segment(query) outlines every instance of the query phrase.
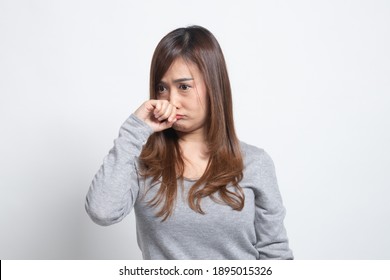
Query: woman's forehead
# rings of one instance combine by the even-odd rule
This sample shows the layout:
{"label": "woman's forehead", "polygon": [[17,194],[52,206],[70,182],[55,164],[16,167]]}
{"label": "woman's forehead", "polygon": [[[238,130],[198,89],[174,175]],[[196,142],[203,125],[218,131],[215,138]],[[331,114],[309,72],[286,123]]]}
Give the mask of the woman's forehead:
{"label": "woman's forehead", "polygon": [[192,80],[200,78],[202,76],[200,71],[196,64],[190,61],[186,60],[182,58],[176,58],[172,63],[162,78],[162,81],[167,82],[178,82],[188,80]]}

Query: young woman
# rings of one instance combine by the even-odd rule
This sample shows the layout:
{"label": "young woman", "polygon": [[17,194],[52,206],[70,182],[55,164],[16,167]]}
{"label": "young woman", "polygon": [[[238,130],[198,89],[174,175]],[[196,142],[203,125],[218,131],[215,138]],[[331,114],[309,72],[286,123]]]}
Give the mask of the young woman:
{"label": "young woman", "polygon": [[145,259],[293,259],[283,222],[285,211],[278,187],[272,160],[264,150],[239,141],[235,132],[233,119],[231,89],[223,53],[216,39],[206,28],[196,26],[173,30],[159,42],[152,59],[150,77],[150,99],[143,103],[121,126],[118,137],[93,180],[86,198],[86,209],[93,221],[101,225],[108,225],[120,222],[134,207],[136,218],[138,243]]}

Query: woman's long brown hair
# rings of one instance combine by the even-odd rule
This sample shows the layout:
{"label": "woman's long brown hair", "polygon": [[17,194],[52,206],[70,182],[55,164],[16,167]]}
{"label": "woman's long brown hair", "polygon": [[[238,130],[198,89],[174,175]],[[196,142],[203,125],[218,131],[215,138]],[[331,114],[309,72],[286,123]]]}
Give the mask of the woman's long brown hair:
{"label": "woman's long brown hair", "polygon": [[[157,86],[175,59],[180,58],[196,64],[203,75],[208,96],[207,117],[205,124],[205,129],[209,153],[209,161],[204,173],[189,190],[188,201],[190,207],[195,211],[204,214],[201,205],[201,199],[210,196],[214,201],[227,204],[235,210],[240,211],[244,205],[244,194],[239,184],[243,175],[243,161],[239,141],[236,135],[234,127],[231,88],[225,61],[222,51],[216,39],[211,32],[201,26],[192,26],[176,29],[165,36],[156,47],[151,63],[150,78],[150,99],[157,99]],[[178,143],[178,137],[174,129],[170,128],[166,130],[152,134],[144,146],[140,156],[140,161],[142,165],[142,174],[146,177],[152,177],[152,182],[161,182],[158,192],[153,199],[149,201],[150,206],[160,207],[156,215],[164,221],[172,214],[177,197],[178,179],[183,181],[184,163]],[[218,199],[215,195],[219,195]]]}

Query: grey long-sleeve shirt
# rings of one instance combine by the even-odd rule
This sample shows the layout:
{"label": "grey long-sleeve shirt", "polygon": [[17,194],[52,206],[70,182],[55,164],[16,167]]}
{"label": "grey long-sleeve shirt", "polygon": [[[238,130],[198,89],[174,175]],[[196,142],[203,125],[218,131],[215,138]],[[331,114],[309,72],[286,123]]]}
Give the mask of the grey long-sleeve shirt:
{"label": "grey long-sleeve shirt", "polygon": [[138,172],[139,168],[138,157],[144,144],[153,132],[149,126],[132,114],[123,124],[120,129],[118,138],[114,142],[114,146],[104,159],[102,165],[93,179],[86,198],[86,210],[93,221],[100,225],[106,226],[119,222],[134,208],[136,217],[137,231],[137,240],[144,259],[292,259],[293,255],[289,247],[287,235],[283,222],[285,215],[285,210],[278,187],[273,162],[269,155],[262,149],[240,142],[244,161],[243,180],[239,183],[245,194],[245,207],[240,211],[235,211],[229,206],[217,203],[207,197],[202,200],[201,207],[207,214],[203,215],[192,210],[187,203],[187,195],[188,191],[195,181],[188,179],[184,179],[182,188],[178,187],[178,195],[173,215],[164,222],[155,216],[156,209],[150,207],[146,204],[157,192],[158,184],[145,194],[151,183],[151,179],[141,177]]}

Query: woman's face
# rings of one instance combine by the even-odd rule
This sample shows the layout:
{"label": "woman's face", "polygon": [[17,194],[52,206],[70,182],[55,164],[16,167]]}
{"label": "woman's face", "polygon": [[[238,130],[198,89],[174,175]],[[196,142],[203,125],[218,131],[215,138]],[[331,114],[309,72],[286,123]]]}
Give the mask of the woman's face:
{"label": "woman's face", "polygon": [[167,100],[177,108],[176,122],[174,123],[173,128],[177,131],[187,133],[203,133],[203,127],[206,119],[207,109],[207,99],[206,86],[202,74],[195,63],[185,61],[181,58],[174,60],[174,61],[161,80],[157,87],[157,99]]}

